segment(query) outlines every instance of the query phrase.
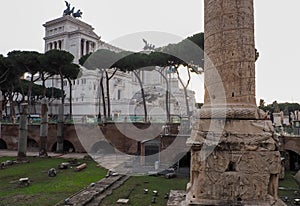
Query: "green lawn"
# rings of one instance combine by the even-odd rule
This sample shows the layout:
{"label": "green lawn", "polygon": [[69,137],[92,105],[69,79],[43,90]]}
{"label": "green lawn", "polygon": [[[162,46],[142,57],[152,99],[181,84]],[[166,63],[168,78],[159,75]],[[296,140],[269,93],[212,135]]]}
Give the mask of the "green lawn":
{"label": "green lawn", "polygon": [[[72,169],[62,170],[57,169],[60,163],[68,161],[68,159],[54,158],[27,157],[30,163],[19,164],[15,164],[0,170],[0,206],[45,206],[50,205],[52,206],[89,185],[90,183],[98,181],[106,175],[106,170],[97,167],[95,162],[91,160],[78,160],[82,163],[87,163],[88,167],[84,170],[80,172],[76,172]],[[119,188],[113,191],[113,194],[106,198],[101,205],[108,206],[116,205],[116,201],[120,198],[130,198],[130,205],[135,205],[139,206],[143,205],[151,205],[152,191],[157,190],[159,194],[155,205],[166,205],[167,201],[164,197],[165,193],[167,193],[172,189],[178,189],[185,190],[188,179],[184,178],[165,179],[164,177],[142,176],[137,177],[131,177]],[[18,184],[18,180],[23,177],[29,177],[31,181],[30,186],[26,187],[20,187]],[[47,172],[50,168],[56,168],[58,173],[56,177],[48,177]],[[15,160],[15,158],[9,157],[0,157],[0,162],[3,162],[7,160]],[[149,194],[144,194],[144,188],[149,189]]]}
{"label": "green lawn", "polygon": [[[160,206],[165,206],[167,203],[167,199],[164,198],[165,193],[169,193],[171,189],[176,190],[185,190],[189,178],[179,178],[167,179],[163,177],[145,176],[139,176],[137,177],[130,177],[130,179],[125,182],[122,186],[115,190],[113,192],[110,196],[107,196],[101,204],[101,206],[110,206],[119,205],[115,202],[120,198],[129,198],[130,200],[128,205],[133,206],[147,206],[151,205]],[[157,190],[159,194],[156,200],[156,204],[151,204],[151,200],[153,196],[153,190]],[[144,188],[148,188],[149,192],[148,194],[144,194]]]}
{"label": "green lawn", "polygon": [[[76,172],[72,169],[62,170],[58,170],[58,166],[60,163],[68,161],[68,159],[54,158],[47,158],[29,157],[28,159],[31,163],[20,164],[16,164],[0,170],[0,206],[7,206],[12,205],[16,206],[23,205],[52,206],[90,184],[90,183],[95,182],[105,177],[106,171],[97,167],[95,162],[91,160],[78,160],[82,163],[87,163],[87,168],[80,172]],[[29,177],[31,181],[30,187],[22,187],[18,186],[18,180],[23,177]],[[47,172],[51,168],[57,168],[57,175],[56,177],[48,177]],[[7,157],[0,157],[0,162],[8,160],[15,160],[15,158]]]}
{"label": "green lawn", "polygon": [[289,199],[289,201],[285,204],[290,205],[294,205],[293,203],[293,199],[298,198],[300,198],[300,193],[298,192],[297,191],[299,187],[298,186],[293,176],[297,173],[292,171],[288,171],[285,173],[285,177],[284,180],[280,180],[279,183],[279,187],[283,187],[286,189],[284,190],[279,190],[279,196],[283,199],[286,195]]}
{"label": "green lawn", "polygon": [[[98,181],[106,175],[106,170],[99,168],[93,160],[78,160],[82,163],[87,163],[88,167],[84,170],[80,172],[76,172],[72,169],[62,170],[57,169],[58,173],[56,177],[48,177],[47,172],[50,168],[57,168],[60,163],[68,161],[68,159],[54,158],[48,158],[28,157],[29,163],[12,165],[0,170],[0,206],[47,206],[52,206],[89,185],[90,183]],[[113,193],[104,199],[100,206],[114,206],[119,198],[128,198],[130,200],[128,205],[133,206],[166,205],[167,201],[164,197],[165,193],[169,193],[170,189],[185,190],[189,178],[181,178],[165,179],[164,177],[144,176],[131,177],[119,188],[113,191]],[[299,193],[294,193],[298,187],[293,177],[296,172],[286,172],[285,179],[278,182],[280,187],[288,188],[285,190],[279,190],[279,197],[288,196],[290,200],[287,205],[292,205],[292,199],[300,197]],[[30,187],[19,187],[18,180],[23,177],[29,177],[31,181]],[[153,196],[152,190],[157,190],[159,194],[154,205],[150,203]],[[0,163],[9,160],[15,160],[15,158],[7,157],[0,157]],[[149,190],[149,194],[144,194],[144,188]]]}

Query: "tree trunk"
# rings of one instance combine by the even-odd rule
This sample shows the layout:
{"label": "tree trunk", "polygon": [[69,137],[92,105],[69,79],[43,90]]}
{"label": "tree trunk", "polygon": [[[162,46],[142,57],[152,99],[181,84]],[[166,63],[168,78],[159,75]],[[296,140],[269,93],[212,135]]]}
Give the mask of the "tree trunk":
{"label": "tree trunk", "polygon": [[189,68],[187,68],[188,75],[188,79],[186,85],[184,85],[184,84],[181,78],[180,78],[178,70],[176,71],[177,73],[178,80],[179,80],[182,86],[184,91],[184,95],[186,106],[188,120],[190,120],[190,111],[188,102],[187,89],[188,86],[190,82],[191,77],[190,74]]}
{"label": "tree trunk", "polygon": [[72,83],[71,79],[68,79],[69,85],[69,91],[70,95],[69,99],[70,97],[69,101],[69,105],[70,103],[69,107],[69,111],[70,115],[69,113],[70,117],[69,116],[70,120],[74,119],[72,117]]}
{"label": "tree trunk", "polygon": [[169,91],[170,87],[169,89],[169,83],[167,78],[163,73],[162,71],[157,70],[161,75],[164,79],[166,83],[166,106],[165,104],[166,108],[167,122],[169,123],[171,122],[170,117],[170,111],[169,104],[170,98]]}
{"label": "tree trunk", "polygon": [[133,71],[134,74],[138,80],[139,84],[141,88],[141,92],[143,101],[144,113],[144,122],[147,122],[148,120],[147,110],[145,97],[144,90],[141,79],[140,78],[136,71]]}
{"label": "tree trunk", "polygon": [[45,78],[45,74],[43,73],[42,72],[41,76],[43,91],[43,97],[47,96],[46,95],[46,91],[45,80],[46,82]]}
{"label": "tree trunk", "polygon": [[35,98],[33,102],[32,100],[31,103],[33,106],[33,110],[34,114],[37,114],[36,103]]}
{"label": "tree trunk", "polygon": [[60,75],[61,79],[61,105],[59,106],[59,110],[57,126],[57,143],[56,152],[62,153],[63,151],[64,153],[63,149],[64,135],[63,137],[64,131],[64,86],[63,77],[64,76]]}
{"label": "tree trunk", "polygon": [[48,108],[47,101],[46,97],[44,97],[41,102],[41,112],[42,118],[41,116],[40,134],[40,147],[39,156],[48,156],[47,151],[47,145],[48,127]]}
{"label": "tree trunk", "polygon": [[105,71],[106,77],[106,85],[107,101],[107,116],[108,120],[111,120],[111,113],[110,102],[110,98],[109,83],[108,73],[109,72]]}
{"label": "tree trunk", "polygon": [[9,98],[5,96],[4,99],[4,103],[3,101],[4,108],[6,119],[7,121],[8,113],[8,108],[7,107],[8,99],[6,98]]}
{"label": "tree trunk", "polygon": [[28,109],[30,115],[32,112],[32,101],[31,97],[33,85],[33,83],[34,79],[33,81],[34,76],[32,74],[31,77],[29,85],[27,94],[28,98],[28,105],[29,103]]}
{"label": "tree trunk", "polygon": [[10,116],[13,121],[14,124],[15,122],[14,121],[16,117],[14,105],[13,96],[12,94],[9,94],[10,109]]}
{"label": "tree trunk", "polygon": [[183,87],[184,91],[184,94],[186,106],[188,119],[190,119],[190,112],[188,99],[187,92],[187,87]]}
{"label": "tree trunk", "polygon": [[20,116],[19,131],[18,151],[18,153],[17,160],[20,161],[24,160],[26,158],[27,146],[27,139],[28,121],[27,117],[28,113],[28,104],[26,103],[21,104],[22,112]]}
{"label": "tree trunk", "polygon": [[101,94],[103,102],[103,121],[105,124],[106,120],[106,116],[107,118],[106,113],[106,104],[104,91],[103,82],[103,77],[102,75],[100,82]]}
{"label": "tree trunk", "polygon": [[59,105],[59,112],[57,126],[57,143],[56,152],[60,153],[64,152],[63,149],[64,136],[63,138],[64,131],[64,127],[63,112],[63,105],[61,105],[63,104]]}
{"label": "tree trunk", "polygon": [[114,76],[117,71],[117,69],[115,69],[115,70],[110,77],[108,77],[108,73],[109,72],[105,71],[106,75],[106,82],[107,98],[107,106],[108,112],[107,112],[108,114],[107,115],[109,120],[111,120],[111,110],[110,95],[110,87],[109,83],[110,79]]}
{"label": "tree trunk", "polygon": [[3,96],[1,88],[0,91],[0,123],[3,119]]}
{"label": "tree trunk", "polygon": [[98,114],[98,124],[101,123],[102,123],[101,110],[101,102],[102,94],[101,96],[102,92],[99,90],[102,88],[98,87],[98,111],[99,109]]}

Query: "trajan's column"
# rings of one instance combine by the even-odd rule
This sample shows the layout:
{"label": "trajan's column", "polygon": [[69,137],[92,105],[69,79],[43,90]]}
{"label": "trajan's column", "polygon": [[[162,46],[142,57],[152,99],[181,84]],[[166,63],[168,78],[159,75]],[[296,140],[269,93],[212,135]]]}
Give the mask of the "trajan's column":
{"label": "trajan's column", "polygon": [[277,192],[278,184],[278,177],[280,170],[280,154],[278,150],[278,141],[273,134],[273,128],[271,122],[264,119],[264,114],[256,107],[255,88],[255,56],[254,33],[254,21],[253,0],[204,0],[205,24],[205,63],[205,101],[198,118],[193,125],[192,134],[187,142],[191,147],[191,176],[187,188],[186,205],[193,205],[275,205],[279,205]]}

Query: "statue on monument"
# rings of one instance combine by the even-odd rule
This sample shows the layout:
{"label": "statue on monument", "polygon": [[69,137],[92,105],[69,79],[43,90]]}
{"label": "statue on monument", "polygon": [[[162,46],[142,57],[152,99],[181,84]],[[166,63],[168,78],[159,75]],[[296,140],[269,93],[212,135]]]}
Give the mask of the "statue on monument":
{"label": "statue on monument", "polygon": [[66,1],[65,1],[67,9],[66,7],[65,11],[64,9],[63,16],[70,15],[73,13],[74,9],[74,6],[71,10],[70,7],[70,3],[69,3]]}
{"label": "statue on monument", "polygon": [[64,9],[63,16],[68,16],[72,15],[74,18],[78,18],[80,17],[81,19],[82,15],[82,11],[81,13],[80,9],[76,11],[78,12],[74,12],[75,7],[72,7],[72,10],[71,8],[71,4],[66,1],[65,1],[67,9],[66,7],[65,11]]}
{"label": "statue on monument", "polygon": [[145,44],[144,48],[142,48],[146,51],[147,50],[154,50],[155,49],[155,45],[149,44],[144,38],[143,41]]}
{"label": "statue on monument", "polygon": [[81,18],[82,16],[82,11],[81,13],[80,8],[78,11],[72,14],[73,16],[73,17],[77,18]]}

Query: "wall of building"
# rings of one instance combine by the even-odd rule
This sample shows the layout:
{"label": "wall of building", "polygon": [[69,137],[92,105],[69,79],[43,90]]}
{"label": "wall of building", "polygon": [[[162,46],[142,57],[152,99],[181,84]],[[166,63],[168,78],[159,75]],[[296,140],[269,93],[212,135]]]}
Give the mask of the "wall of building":
{"label": "wall of building", "polygon": [[[93,147],[96,143],[105,141],[121,152],[128,154],[140,154],[140,142],[147,140],[149,138],[158,138],[164,124],[160,123],[156,123],[152,124],[148,123],[109,123],[104,125],[88,124],[65,124],[64,131],[64,140],[68,141],[74,146],[75,152],[82,152],[91,151]],[[9,150],[18,150],[18,143],[19,125],[15,124],[10,124],[8,125],[1,125],[1,135],[0,140],[5,142]],[[31,142],[31,148],[38,152],[40,141],[39,136],[40,130],[39,125],[28,125],[28,142]],[[47,147],[49,152],[54,148],[56,143],[57,125],[55,124],[49,124],[48,137],[48,142]],[[171,127],[173,132],[177,132],[178,124],[172,124]],[[149,136],[145,135],[146,132]]]}

